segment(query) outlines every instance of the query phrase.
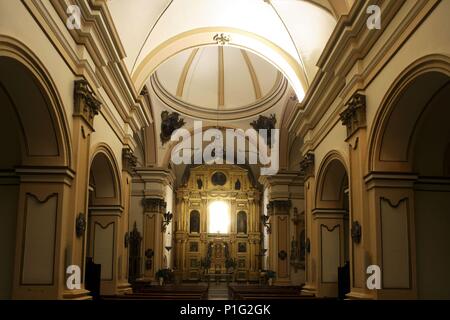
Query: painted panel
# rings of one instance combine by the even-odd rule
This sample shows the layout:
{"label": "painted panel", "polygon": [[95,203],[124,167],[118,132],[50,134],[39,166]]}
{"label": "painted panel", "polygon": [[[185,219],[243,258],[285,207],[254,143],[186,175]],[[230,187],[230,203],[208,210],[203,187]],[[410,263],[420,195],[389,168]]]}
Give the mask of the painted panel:
{"label": "painted panel", "polygon": [[387,289],[391,288],[402,289],[410,287],[410,261],[409,246],[408,199],[403,199],[397,204],[392,204],[389,200],[382,198],[380,211],[381,217],[382,247],[383,275],[383,288]]}
{"label": "painted panel", "polygon": [[54,194],[41,201],[31,194],[27,194],[25,202],[25,223],[21,280],[21,283],[25,285],[53,285],[56,228],[58,201],[58,195]]}
{"label": "painted panel", "polygon": [[109,223],[108,225],[104,226],[97,222],[94,225],[94,252],[93,250],[94,262],[97,264],[101,264],[101,280],[113,280],[113,272],[114,250],[114,241],[115,223]]}
{"label": "painted panel", "polygon": [[334,283],[338,282],[338,268],[340,264],[340,227],[341,226],[337,225],[331,229],[324,225],[321,225],[321,273],[322,283]]}

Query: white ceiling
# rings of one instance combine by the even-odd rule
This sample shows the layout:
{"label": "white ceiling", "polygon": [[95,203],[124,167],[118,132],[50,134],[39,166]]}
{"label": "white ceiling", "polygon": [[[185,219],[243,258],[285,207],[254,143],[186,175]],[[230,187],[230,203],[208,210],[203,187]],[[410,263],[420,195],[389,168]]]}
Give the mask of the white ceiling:
{"label": "white ceiling", "polygon": [[109,5],[116,27],[124,45],[127,56],[125,60],[127,66],[139,91],[152,73],[167,59],[177,53],[201,44],[214,44],[212,40],[214,33],[224,31],[231,36],[231,44],[256,52],[263,56],[280,70],[290,82],[300,100],[317,72],[316,63],[336,24],[335,9],[332,2],[339,1],[345,5],[347,0],[231,0],[110,0]]}
{"label": "white ceiling", "polygon": [[[218,110],[243,108],[263,99],[281,84],[281,73],[269,63],[255,54],[233,47],[206,46],[201,48],[189,49],[178,54],[164,63],[157,69],[156,76],[165,90],[175,98],[196,106],[209,109]],[[223,79],[222,83],[219,78]]]}

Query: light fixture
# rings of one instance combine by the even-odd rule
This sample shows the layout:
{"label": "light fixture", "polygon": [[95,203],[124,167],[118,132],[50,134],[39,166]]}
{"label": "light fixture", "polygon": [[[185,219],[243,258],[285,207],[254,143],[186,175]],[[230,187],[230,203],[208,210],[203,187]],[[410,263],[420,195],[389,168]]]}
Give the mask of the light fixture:
{"label": "light fixture", "polygon": [[270,217],[267,215],[263,215],[261,216],[262,220],[263,226],[266,227],[268,235],[269,234],[271,233],[271,223],[269,221]]}
{"label": "light fixture", "polygon": [[173,218],[173,215],[170,211],[163,214],[162,228],[162,232],[165,232],[167,227],[170,223]]}

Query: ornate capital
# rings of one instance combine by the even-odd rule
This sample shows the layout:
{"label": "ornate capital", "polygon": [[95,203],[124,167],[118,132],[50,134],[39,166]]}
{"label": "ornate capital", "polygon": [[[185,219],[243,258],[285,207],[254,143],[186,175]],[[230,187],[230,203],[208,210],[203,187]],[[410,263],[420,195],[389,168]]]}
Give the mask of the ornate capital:
{"label": "ornate capital", "polygon": [[267,211],[269,215],[269,216],[276,215],[289,215],[289,211],[292,205],[291,200],[273,200],[269,202],[267,206]]}
{"label": "ornate capital", "polygon": [[347,103],[346,108],[340,115],[340,119],[343,125],[347,127],[347,137],[349,137],[354,133],[360,128],[366,126],[366,96],[358,92],[357,91]]}
{"label": "ornate capital", "polygon": [[133,151],[129,148],[124,148],[122,151],[122,158],[123,170],[127,171],[131,174],[133,174],[135,170],[137,163],[137,158],[133,153]]}
{"label": "ornate capital", "polygon": [[313,153],[312,152],[308,152],[300,163],[300,170],[303,175],[304,173],[305,179],[314,176],[315,164],[315,157]]}
{"label": "ornate capital", "polygon": [[144,198],[142,201],[145,213],[159,213],[164,214],[166,211],[166,203],[163,199],[157,198]]}
{"label": "ornate capital", "polygon": [[74,110],[74,115],[80,116],[84,118],[88,122],[91,127],[93,127],[93,121],[95,116],[98,115],[101,108],[101,102],[97,98],[86,80],[83,79],[75,81],[74,90],[74,103],[75,101]]}

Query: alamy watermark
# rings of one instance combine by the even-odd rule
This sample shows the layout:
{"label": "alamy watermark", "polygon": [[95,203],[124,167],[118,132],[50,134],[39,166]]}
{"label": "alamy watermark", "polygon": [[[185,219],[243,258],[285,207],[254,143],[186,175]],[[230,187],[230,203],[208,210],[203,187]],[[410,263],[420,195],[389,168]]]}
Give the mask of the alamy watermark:
{"label": "alamy watermark", "polygon": [[[179,142],[173,149],[171,155],[171,160],[175,165],[184,164],[240,164],[261,165],[260,171],[261,175],[274,175],[278,173],[279,167],[279,129],[262,129],[258,130],[252,129],[248,129],[245,131],[241,129],[225,129],[225,136],[222,130],[215,128],[210,128],[204,131],[202,121],[194,121],[194,131],[193,135],[188,129],[178,129],[171,135],[171,141]],[[203,148],[203,142],[210,142],[207,146]]]}
{"label": "alamy watermark", "polygon": [[367,7],[366,13],[370,15],[368,18],[366,23],[369,30],[375,30],[373,29],[380,30],[381,28],[381,9],[379,6],[375,5],[371,5]]}
{"label": "alamy watermark", "polygon": [[78,5],[69,5],[66,12],[68,15],[68,17],[66,21],[66,25],[69,30],[80,29],[81,29],[81,11]]}

